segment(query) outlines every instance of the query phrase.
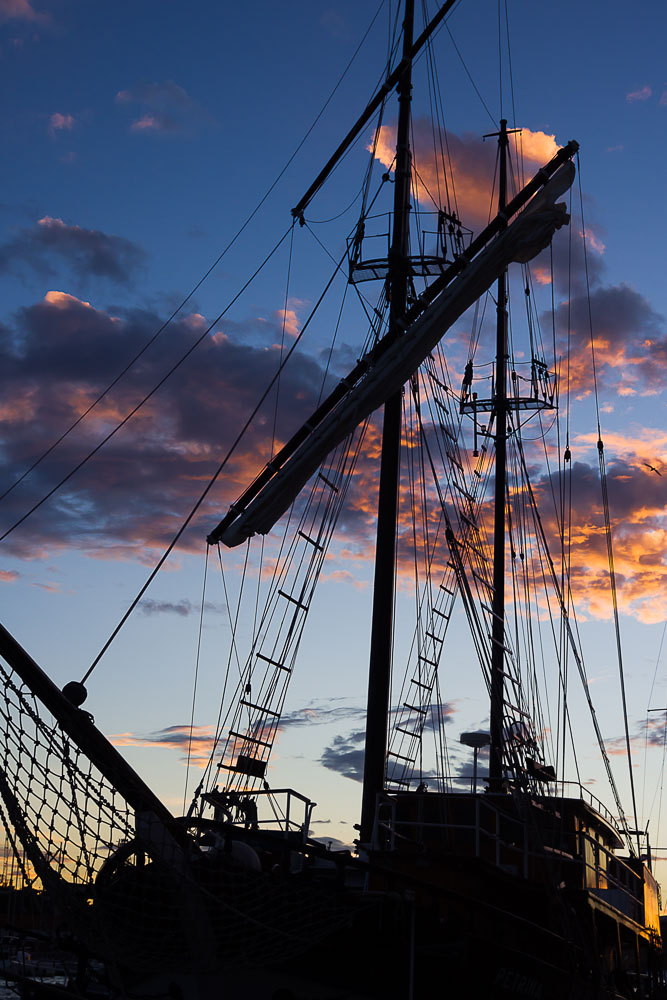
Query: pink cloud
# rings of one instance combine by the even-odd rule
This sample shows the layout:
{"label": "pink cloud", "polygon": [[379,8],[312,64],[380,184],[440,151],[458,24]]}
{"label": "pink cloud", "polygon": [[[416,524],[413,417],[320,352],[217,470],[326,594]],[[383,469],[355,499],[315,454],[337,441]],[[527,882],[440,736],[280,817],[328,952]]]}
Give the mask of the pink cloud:
{"label": "pink cloud", "polygon": [[150,114],[145,114],[139,119],[132,122],[129,130],[139,132],[150,131],[155,131],[157,132],[165,130],[156,117]]}
{"label": "pink cloud", "polygon": [[652,96],[652,88],[647,85],[631,92],[626,95],[626,102],[630,103],[646,101]]}
{"label": "pink cloud", "polygon": [[[589,247],[599,254],[605,254],[606,246],[595,234],[589,227],[586,233],[586,240]],[[583,239],[583,233],[580,234]]]}
{"label": "pink cloud", "polygon": [[0,570],[0,581],[4,582],[9,583],[15,582],[19,577],[19,573],[15,571]]}
{"label": "pink cloud", "polygon": [[29,0],[0,0],[0,22],[11,20],[17,20],[38,21],[44,19],[43,15],[34,10]]}
{"label": "pink cloud", "polygon": [[51,114],[49,121],[48,133],[54,138],[59,131],[65,131],[70,132],[74,128],[75,122],[75,118],[70,114],[64,114],[58,112]]}

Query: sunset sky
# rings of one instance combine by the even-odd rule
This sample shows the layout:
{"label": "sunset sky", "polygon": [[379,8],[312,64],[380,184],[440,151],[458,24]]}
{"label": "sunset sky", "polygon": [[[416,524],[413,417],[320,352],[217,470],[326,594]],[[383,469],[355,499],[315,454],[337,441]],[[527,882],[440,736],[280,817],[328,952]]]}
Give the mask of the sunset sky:
{"label": "sunset sky", "polygon": [[[122,420],[192,347],[193,351],[149,401],[67,484],[0,542],[3,622],[59,684],[83,675],[207,483],[275,372],[281,341],[291,347],[322,290],[353,229],[373,131],[369,126],[306,212],[309,227],[290,229],[290,211],[363,107],[382,75],[395,2],[219,4],[210,0],[91,3],[84,0],[0,0],[4,179],[0,202],[1,493],[5,493],[161,331],[136,364],[62,443],[0,502],[0,535],[7,531]],[[571,137],[579,141],[590,292],[637,783],[642,815],[667,856],[667,820],[658,826],[664,744],[662,718],[645,710],[667,706],[665,622],[667,441],[664,392],[667,331],[665,156],[667,149],[667,13],[659,0],[589,4],[565,0],[556,9],[524,0],[508,0],[513,90],[505,50],[499,74],[496,0],[462,0],[434,43],[459,210],[465,224],[477,233],[487,220],[496,146],[483,138],[503,115],[523,130],[522,145],[528,177]],[[90,679],[87,709],[176,812],[182,804],[207,533],[268,458],[274,410],[264,408],[167,565]],[[350,843],[359,800],[358,768],[365,693],[373,527],[370,499],[378,445],[374,424],[343,519],[343,539],[331,559],[305,644],[306,667],[295,677],[277,750],[274,784],[290,784],[319,802],[317,834]],[[559,331],[571,319],[571,445],[578,486],[573,513],[574,578],[590,684],[622,788],[627,791],[611,607],[606,588],[606,544],[601,528],[587,298],[577,180],[573,189],[572,277],[568,277],[568,237],[555,243],[552,287],[548,254],[535,263],[534,277],[546,304],[553,294]],[[283,441],[317,404],[345,283],[326,304],[281,377],[280,398],[289,403],[274,430]],[[208,589],[195,729],[195,758],[210,748],[229,633],[219,572]],[[422,61],[415,69],[414,142],[422,210],[436,181],[429,163],[432,118]],[[353,304],[331,354],[329,376],[339,376],[356,362],[366,333],[362,309]],[[473,702],[473,684],[446,699],[452,734],[488,726],[488,710]],[[388,106],[377,152],[377,177],[391,165],[397,108]],[[588,730],[581,753],[582,777],[606,797]],[[372,22],[367,39],[306,142],[281,173],[314,122]],[[464,320],[448,357],[456,374],[465,364]],[[200,283],[271,187],[267,199],[233,246]],[[239,298],[237,293],[282,237],[269,265]],[[242,554],[224,556],[233,587]],[[454,634],[454,660],[467,656],[459,627]],[[322,638],[333,621],[337,640]]]}

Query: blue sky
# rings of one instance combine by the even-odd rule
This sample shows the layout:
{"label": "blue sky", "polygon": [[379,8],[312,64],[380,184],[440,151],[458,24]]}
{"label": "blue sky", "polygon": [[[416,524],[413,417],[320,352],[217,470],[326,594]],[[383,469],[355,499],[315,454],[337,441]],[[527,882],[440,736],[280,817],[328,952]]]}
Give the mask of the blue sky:
{"label": "blue sky", "polygon": [[[268,190],[315,119],[381,4],[375,1],[284,5],[159,2],[96,4],[67,0],[0,0],[4,182],[0,198],[3,364],[3,481],[10,484],[122,368],[195,286]],[[557,10],[514,0],[508,4],[516,122],[548,145],[578,138],[593,298],[598,328],[604,435],[616,490],[621,605],[630,677],[631,729],[643,754],[643,720],[659,651],[664,617],[664,482],[644,466],[667,463],[663,392],[667,303],[661,242],[667,224],[663,174],[667,117],[667,68],[664,57],[665,11],[660,3],[584,5],[566,0]],[[50,673],[62,682],[83,673],[120,617],[271,375],[285,307],[295,328],[303,322],[331,265],[308,231],[295,230],[290,287],[285,301],[289,238],[272,263],[146,409],[58,495],[2,542],[3,620]],[[263,461],[269,418],[266,414],[200,519],[92,678],[90,706],[104,732],[127,735],[128,755],[176,809],[185,779],[178,739],[158,735],[188,723],[206,533]],[[290,210],[363,106],[382,73],[391,8],[384,4],[361,51],[311,135],[248,228],[156,344],[89,421],[1,504],[3,532],[127,412],[224,308],[290,224]],[[357,753],[369,597],[368,512],[354,500],[348,523],[357,558],[339,562],[313,615],[315,637],[333,616],[347,624],[341,646],[322,657],[315,638],[305,640],[307,656],[320,667],[296,678],[288,708],[310,705],[311,727],[286,728],[277,751],[276,774],[322,803],[322,819],[355,822],[359,785],[319,762],[337,745]],[[445,31],[435,45],[448,133],[472,185],[494,151],[478,141],[500,116],[496,3],[480,0],[460,3],[448,25],[491,116],[475,92]],[[589,668],[608,739],[621,735],[609,618],[598,578],[581,574]],[[341,253],[354,212],[330,228],[313,224],[342,212],[358,189],[370,134],[364,135],[308,211],[314,229],[334,255]],[[333,302],[286,373],[282,392],[294,403],[279,436],[307,414],[318,394],[324,345],[338,310]],[[210,600],[197,722],[208,733],[227,631],[219,587]],[[586,464],[595,459],[589,376],[581,374],[577,457]],[[343,372],[358,354],[359,309],[340,333],[333,367]],[[485,714],[463,690],[452,731],[485,725]],[[467,199],[471,228],[478,229],[488,207]],[[658,672],[653,705],[667,705],[664,663]],[[503,114],[515,123],[504,55]],[[430,107],[415,96],[417,145]],[[649,788],[658,787],[661,747],[649,759]],[[346,828],[332,823],[332,835],[345,840]],[[585,358],[583,320],[577,345]]]}

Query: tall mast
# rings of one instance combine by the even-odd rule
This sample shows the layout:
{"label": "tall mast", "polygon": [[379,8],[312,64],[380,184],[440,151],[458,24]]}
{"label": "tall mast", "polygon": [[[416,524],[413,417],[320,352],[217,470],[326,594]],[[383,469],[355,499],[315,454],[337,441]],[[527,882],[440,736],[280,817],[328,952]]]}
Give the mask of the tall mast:
{"label": "tall mast", "polygon": [[[387,399],[384,407],[371,636],[367,718],[360,840],[363,845],[371,841],[377,795],[384,789],[392,656],[395,571],[402,402],[402,390]],[[400,336],[400,321],[405,315],[407,307],[410,196],[412,164],[410,145],[412,66],[411,54],[414,24],[414,0],[406,0],[403,27],[403,58],[405,68],[397,84],[399,103],[396,155],[393,228],[389,262],[388,280],[390,296],[389,338]]]}
{"label": "tall mast", "polygon": [[[507,269],[497,279],[497,310],[495,396],[495,449],[496,453],[493,564],[490,735],[489,792],[503,792],[503,739],[505,616],[505,508],[506,486],[507,400],[508,323],[507,318]],[[507,158],[508,140],[507,121],[501,118],[498,136],[499,154],[499,186],[498,213],[505,211],[507,198]]]}

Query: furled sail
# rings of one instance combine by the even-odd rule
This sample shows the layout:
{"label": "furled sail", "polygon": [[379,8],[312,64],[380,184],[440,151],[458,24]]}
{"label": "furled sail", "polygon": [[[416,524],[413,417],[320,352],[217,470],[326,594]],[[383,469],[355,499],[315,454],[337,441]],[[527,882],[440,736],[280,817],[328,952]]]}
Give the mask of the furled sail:
{"label": "furled sail", "polygon": [[266,534],[285,512],[328,453],[371,413],[379,407],[411,377],[451,326],[485,292],[512,261],[527,262],[549,245],[555,231],[570,222],[565,204],[555,202],[573,183],[575,172],[574,164],[569,160],[561,166],[520,215],[477,254],[402,335],[398,336],[378,358],[370,359],[365,375],[342,398],[338,404],[305,438],[302,444],[242,510],[236,505],[208,541],[222,540],[229,548],[238,545],[256,533]]}

